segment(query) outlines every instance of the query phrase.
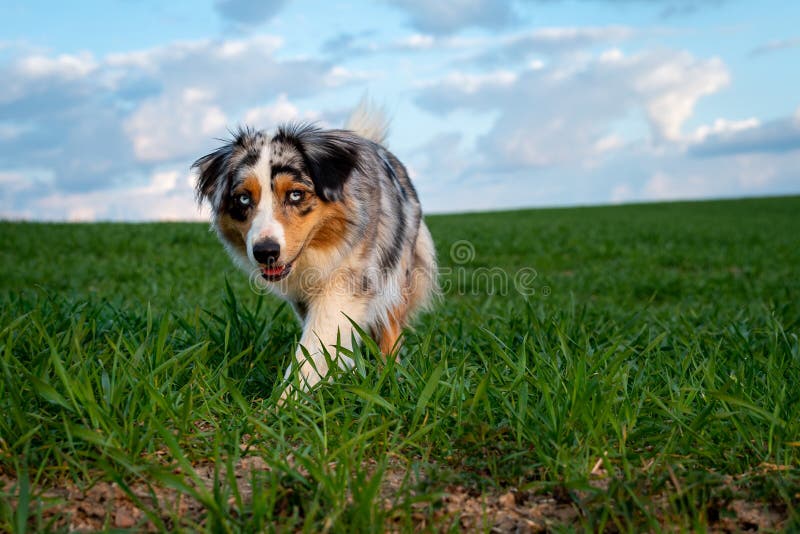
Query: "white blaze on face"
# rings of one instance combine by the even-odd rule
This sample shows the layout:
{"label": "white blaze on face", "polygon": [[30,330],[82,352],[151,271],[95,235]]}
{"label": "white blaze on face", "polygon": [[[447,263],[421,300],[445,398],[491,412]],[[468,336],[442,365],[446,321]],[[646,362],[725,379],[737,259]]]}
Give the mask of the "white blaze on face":
{"label": "white blaze on face", "polygon": [[285,248],[285,238],[283,226],[275,218],[271,186],[270,144],[267,140],[262,149],[260,157],[253,169],[261,188],[261,195],[259,203],[255,208],[255,215],[247,235],[246,244],[248,257],[253,264],[258,264],[253,255],[253,245],[265,239],[275,240],[280,246],[282,253]]}

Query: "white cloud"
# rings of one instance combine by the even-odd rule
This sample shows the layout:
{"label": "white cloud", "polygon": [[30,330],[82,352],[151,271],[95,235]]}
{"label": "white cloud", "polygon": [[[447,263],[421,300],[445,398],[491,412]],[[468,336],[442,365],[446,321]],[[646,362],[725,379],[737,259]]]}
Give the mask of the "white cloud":
{"label": "white cloud", "polygon": [[665,55],[649,67],[639,71],[633,82],[635,89],[646,98],[645,107],[648,115],[653,125],[657,140],[680,141],[682,136],[682,126],[692,115],[696,102],[702,97],[715,93],[728,84],[730,77],[726,67],[720,59],[698,60],[685,51],[677,54]]}
{"label": "white cloud", "polygon": [[794,116],[789,116],[762,122],[754,118],[741,121],[726,121],[722,119],[716,121],[714,126],[701,129],[700,133],[689,146],[689,151],[692,155],[700,157],[718,157],[742,154],[791,152],[800,150],[800,121]]}
{"label": "white cloud", "polygon": [[[600,45],[615,44],[629,40],[636,35],[636,30],[625,26],[563,27],[554,26],[538,28],[526,31],[504,35],[487,42],[480,43],[477,54],[468,59],[466,63],[487,67],[502,64],[511,66],[544,56],[555,58],[574,55]],[[622,58],[623,52],[617,48],[610,48],[601,55],[601,60],[611,61]]]}
{"label": "white cloud", "polygon": [[[722,59],[694,55],[686,51],[648,48],[653,32],[625,26],[519,27],[513,3],[484,0],[432,3],[419,0],[397,0],[416,30],[408,36],[396,27],[384,32],[357,25],[334,40],[326,56],[297,56],[281,37],[236,32],[237,38],[184,41],[108,55],[54,53],[28,47],[11,47],[0,56],[0,213],[7,216],[88,219],[198,218],[187,166],[241,120],[261,129],[290,120],[318,120],[341,125],[346,103],[369,85],[372,94],[396,110],[397,154],[418,177],[417,184],[428,209],[452,210],[564,203],[719,196],[797,190],[800,161],[800,107],[771,122],[740,114],[696,126],[697,104],[731,82]],[[267,9],[247,0],[225,2],[238,13],[226,17],[235,24],[265,21],[275,12],[237,21],[249,9]],[[410,93],[422,110],[406,104]],[[390,62],[367,55],[390,54]]]}
{"label": "white cloud", "polygon": [[677,150],[666,157],[648,157],[643,153],[639,157],[617,162],[620,166],[610,166],[600,171],[598,178],[606,176],[611,180],[622,176],[626,180],[612,187],[611,202],[641,201],[666,201],[688,199],[719,198],[796,193],[799,184],[795,170],[800,164],[800,152],[790,152],[778,154],[745,154],[722,158],[694,158],[682,151]]}
{"label": "white cloud", "polygon": [[645,117],[652,135],[648,141],[657,145],[682,141],[682,126],[691,116],[696,102],[702,97],[718,90],[729,80],[727,70],[719,59],[698,59],[685,52],[656,51],[625,55],[607,50],[598,54],[562,57],[547,69],[511,71],[483,74],[452,73],[422,87],[417,101],[424,108],[435,113],[447,113],[460,109],[498,112],[497,121],[478,145],[486,166],[502,166],[510,169],[559,165],[596,166],[595,156],[613,151],[623,145],[625,139],[614,129],[616,123],[634,116]]}
{"label": "white cloud", "polygon": [[[419,87],[417,102],[425,111],[452,119],[479,114],[491,118],[487,130],[472,144],[453,149],[425,150],[426,158],[412,161],[422,178],[456,176],[448,182],[482,197],[490,182],[498,207],[525,205],[596,202],[617,202],[739,196],[797,191],[796,166],[800,161],[798,129],[786,120],[764,123],[753,117],[740,120],[720,119],[687,132],[686,125],[700,100],[721,90],[731,80],[726,66],[720,59],[695,57],[687,52],[661,49],[626,52],[614,48],[548,58],[547,67],[536,70],[522,65],[501,82],[484,72],[453,71]],[[448,202],[427,202],[440,210],[453,211],[450,195],[434,183],[420,187],[423,198],[447,194]],[[727,155],[739,150],[763,152],[745,156],[698,158],[693,151],[700,145]]]}
{"label": "white cloud", "polygon": [[374,74],[363,71],[354,71],[341,66],[334,66],[324,75],[324,83],[330,87],[338,87],[355,82],[361,82],[369,80],[375,76]]}
{"label": "white cloud", "polygon": [[800,47],[800,38],[791,38],[789,39],[779,39],[770,41],[753,49],[750,54],[756,56],[772,53],[778,51],[799,47]]}
{"label": "white cloud", "polygon": [[437,40],[431,35],[419,34],[414,34],[401,39],[397,42],[397,46],[401,48],[414,49],[429,49],[433,47]]}
{"label": "white cloud", "polygon": [[94,207],[88,206],[77,206],[69,209],[66,216],[66,220],[69,222],[92,222],[97,220],[97,211]]}
{"label": "white cloud", "polygon": [[143,162],[162,162],[190,156],[196,153],[204,147],[210,138],[224,134],[228,120],[221,108],[213,103],[213,96],[210,92],[197,88],[186,88],[178,94],[167,94],[144,102],[124,123],[125,130],[131,140],[136,158]]}
{"label": "white cloud", "polygon": [[[653,200],[668,200],[681,198],[681,196],[674,188],[674,180],[669,176],[663,173],[659,172],[651,177],[644,187],[644,194],[645,198]],[[698,194],[695,190],[694,195]]]}
{"label": "white cloud", "polygon": [[301,112],[297,106],[289,101],[287,95],[282,93],[278,97],[274,103],[266,106],[251,108],[244,113],[244,120],[246,124],[254,126],[259,129],[271,127],[281,123],[298,120],[313,121],[320,119],[320,114],[312,111]]}
{"label": "white cloud", "polygon": [[[234,39],[185,41],[97,57],[91,54],[49,54],[20,48],[0,57],[0,140],[0,172],[9,172],[33,161],[54,178],[39,195],[51,194],[53,200],[46,207],[63,218],[71,216],[89,217],[89,206],[71,215],[58,198],[82,203],[81,195],[114,191],[123,197],[127,195],[120,187],[130,187],[133,192],[160,165],[175,165],[186,170],[194,159],[211,148],[224,133],[250,111],[251,119],[266,95],[286,95],[270,113],[286,113],[290,100],[334,91],[364,81],[366,73],[313,58],[278,58],[275,53],[283,43],[280,37],[258,35]],[[24,208],[34,201],[19,192],[5,192],[0,197],[0,213],[9,214],[44,213]],[[146,201],[120,210],[137,219],[132,207],[151,213]],[[95,208],[94,217],[112,216],[103,208]],[[155,215],[169,215],[166,207]]]}
{"label": "white cloud", "polygon": [[[429,52],[456,53],[453,64],[468,67],[477,66],[496,69],[498,65],[507,65],[510,69],[518,64],[535,64],[541,60],[541,56],[553,56],[573,54],[600,44],[614,44],[629,40],[637,33],[634,29],[624,26],[569,27],[554,26],[538,28],[521,32],[499,33],[484,35],[443,35],[437,32],[427,33],[415,33],[386,42],[376,40],[373,32],[343,33],[327,41],[321,51],[330,54],[357,57],[364,55],[410,53],[420,54]],[[604,58],[612,60],[623,53],[616,47],[606,51]]]}
{"label": "white cloud", "polygon": [[634,198],[634,193],[631,187],[627,184],[618,184],[613,187],[610,199],[611,203],[617,204],[629,201]]}
{"label": "white cloud", "polygon": [[22,58],[18,64],[18,71],[21,75],[37,79],[52,76],[68,79],[82,78],[92,73],[99,67],[92,54],[85,52],[77,55],[63,54],[53,57],[41,55],[33,55]]}
{"label": "white cloud", "polygon": [[[776,180],[781,179],[781,172],[774,163],[761,158],[740,157],[715,168],[719,172],[714,174],[712,166],[687,164],[679,168],[672,164],[675,170],[670,172],[658,171],[653,174],[642,187],[639,197],[646,200],[663,201],[702,198],[741,196],[769,190]],[[783,172],[789,170],[784,167]]]}
{"label": "white cloud", "polygon": [[566,44],[575,45],[584,45],[604,41],[621,41],[630,38],[633,34],[633,29],[622,26],[606,26],[604,27],[547,27],[534,30],[527,35],[520,38],[517,40],[525,40],[534,43],[550,43],[557,44],[562,46]]}
{"label": "white cloud", "polygon": [[612,48],[604,51],[600,54],[599,59],[600,63],[601,62],[611,63],[620,61],[624,59],[624,53],[620,49],[616,48]]}
{"label": "white cloud", "polygon": [[25,173],[18,171],[0,171],[0,185],[5,193],[29,189],[31,185],[31,181],[26,177]]}
{"label": "white cloud", "polygon": [[714,196],[727,196],[723,191],[715,187],[714,183],[706,177],[700,175],[684,174],[679,176],[660,171],[653,174],[643,187],[641,197],[646,200],[661,201],[681,200]]}
{"label": "white cloud", "polygon": [[0,122],[0,141],[9,141],[17,138],[25,132],[30,130],[30,128],[23,125],[10,123],[6,123]]}
{"label": "white cloud", "polygon": [[[146,183],[140,186],[65,194],[51,194],[34,200],[27,212],[36,214],[38,218],[75,221],[118,220],[159,220],[166,221],[189,220],[208,220],[208,207],[199,208],[194,201],[193,180],[186,170],[168,169],[154,172]],[[186,180],[180,180],[181,176],[185,176]]]}
{"label": "white cloud", "polygon": [[617,134],[609,134],[598,139],[594,144],[593,148],[596,153],[600,154],[615,150],[623,146],[625,141]]}
{"label": "white cloud", "polygon": [[467,73],[459,71],[450,72],[444,78],[433,81],[419,82],[419,87],[427,90],[427,95],[437,97],[441,95],[442,99],[446,101],[446,94],[450,92],[469,95],[480,94],[494,89],[510,87],[517,81],[518,75],[514,72],[506,70],[498,70],[479,74]]}
{"label": "white cloud", "polygon": [[740,187],[746,191],[757,191],[771,185],[779,176],[780,172],[779,165],[773,160],[761,157],[748,155],[735,157],[738,168],[735,177]]}
{"label": "white cloud", "polygon": [[721,118],[716,119],[711,125],[700,125],[693,133],[689,135],[689,140],[693,142],[701,142],[710,136],[715,135],[725,135],[753,128],[760,126],[760,121],[754,117],[738,121]]}
{"label": "white cloud", "polygon": [[283,45],[283,38],[269,35],[256,35],[238,39],[183,41],[149,49],[109,55],[104,60],[103,65],[126,80],[146,78],[154,80],[167,92],[177,93],[187,87],[197,88],[215,95],[220,104],[234,104],[262,98],[266,91],[306,94],[310,94],[328,87],[325,80],[329,75],[338,80],[343,78],[342,67],[311,59],[283,60],[276,58],[276,53]]}
{"label": "white cloud", "polygon": [[538,59],[534,59],[536,60],[532,60],[528,65],[529,70],[540,70],[544,68],[545,68],[545,64],[542,60]]}
{"label": "white cloud", "polygon": [[176,170],[168,170],[166,171],[154,172],[150,184],[141,190],[146,192],[158,194],[167,193],[175,189],[178,184],[178,180],[180,173]]}

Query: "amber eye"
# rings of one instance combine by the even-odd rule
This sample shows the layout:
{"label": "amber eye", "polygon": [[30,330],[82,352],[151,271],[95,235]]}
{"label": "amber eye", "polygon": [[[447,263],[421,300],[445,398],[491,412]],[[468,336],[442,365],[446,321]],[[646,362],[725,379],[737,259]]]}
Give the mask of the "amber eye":
{"label": "amber eye", "polygon": [[302,190],[290,190],[287,194],[286,198],[288,203],[293,204],[297,204],[301,202],[304,198],[305,194]]}
{"label": "amber eye", "polygon": [[243,207],[248,207],[250,206],[252,201],[250,195],[245,193],[244,194],[237,195],[236,200],[239,205]]}

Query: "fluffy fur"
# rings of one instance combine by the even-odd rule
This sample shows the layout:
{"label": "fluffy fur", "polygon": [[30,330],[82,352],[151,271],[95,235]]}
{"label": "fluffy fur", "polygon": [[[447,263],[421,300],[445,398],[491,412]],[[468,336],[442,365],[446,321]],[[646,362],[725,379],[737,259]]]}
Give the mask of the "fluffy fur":
{"label": "fluffy fur", "polygon": [[351,368],[354,362],[337,348],[351,349],[353,340],[359,340],[351,320],[375,338],[386,356],[396,352],[402,331],[415,312],[427,304],[436,291],[436,256],[430,233],[424,223],[417,194],[402,163],[382,145],[388,127],[384,115],[363,101],[342,130],[324,130],[310,124],[290,124],[281,126],[272,134],[247,128],[238,131],[232,140],[195,162],[198,200],[210,202],[213,215],[212,225],[233,260],[249,273],[258,272],[273,292],[291,303],[304,328],[293,364],[286,369],[285,379],[289,379],[296,364],[301,387],[311,387],[329,373],[323,347],[341,368]]}

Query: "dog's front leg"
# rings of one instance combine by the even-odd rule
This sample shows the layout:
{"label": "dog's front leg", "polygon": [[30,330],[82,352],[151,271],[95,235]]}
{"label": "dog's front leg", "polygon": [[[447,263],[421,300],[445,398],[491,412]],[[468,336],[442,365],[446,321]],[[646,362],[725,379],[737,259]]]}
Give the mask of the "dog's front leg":
{"label": "dog's front leg", "polygon": [[[353,367],[354,362],[349,356],[340,352],[339,347],[349,350],[353,349],[353,341],[359,341],[360,337],[353,327],[351,320],[363,327],[366,314],[366,303],[350,298],[346,299],[338,298],[329,298],[316,302],[309,307],[300,342],[295,355],[295,361],[285,370],[284,381],[292,378],[294,366],[297,365],[300,390],[307,390],[329,375],[328,359],[325,354],[326,349],[331,361],[337,364],[340,369],[348,369]],[[281,400],[285,399],[291,392],[295,385],[289,384],[281,396]]]}

